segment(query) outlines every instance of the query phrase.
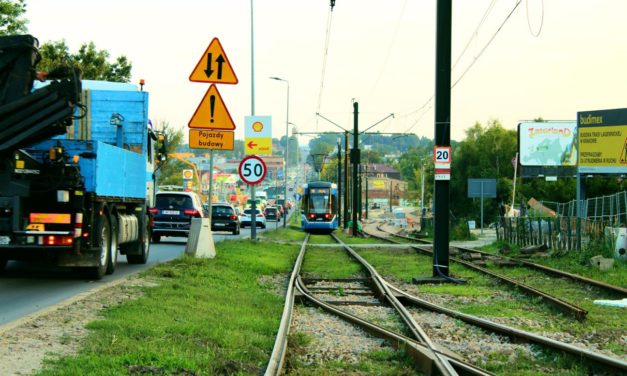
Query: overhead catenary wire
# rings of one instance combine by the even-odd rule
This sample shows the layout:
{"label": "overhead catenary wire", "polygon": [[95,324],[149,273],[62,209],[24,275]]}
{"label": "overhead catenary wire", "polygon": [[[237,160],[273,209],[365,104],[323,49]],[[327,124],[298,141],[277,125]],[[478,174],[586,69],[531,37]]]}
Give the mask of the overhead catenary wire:
{"label": "overhead catenary wire", "polygon": [[[324,86],[326,67],[327,60],[331,34],[332,20],[333,13],[333,9],[335,5],[335,0],[330,0],[330,5],[327,20],[325,41],[321,77],[316,113],[320,113],[323,92],[324,90]],[[318,129],[318,118],[316,118],[316,132]]]}
{"label": "overhead catenary wire", "polygon": [[535,33],[532,28],[529,13],[529,0],[527,0],[526,3],[526,11],[527,21],[529,29],[530,32],[533,37],[539,37],[540,34],[542,30],[544,18],[544,0],[540,0],[541,4],[541,11],[540,24],[538,29]]}
{"label": "overhead catenary wire", "polygon": [[[516,10],[522,1],[523,0],[517,0],[516,4],[504,19],[485,45],[473,59],[472,61],[466,68],[458,78],[452,83],[451,88],[452,89],[460,82],[486,50],[494,40],[498,34],[500,32]],[[410,132],[418,123],[419,121],[424,115],[432,106],[424,112],[420,118],[409,127],[406,131],[406,133]],[[434,97],[433,95],[420,108],[425,108]],[[482,19],[479,24],[481,24],[486,20]],[[416,110],[420,112],[420,109]]]}

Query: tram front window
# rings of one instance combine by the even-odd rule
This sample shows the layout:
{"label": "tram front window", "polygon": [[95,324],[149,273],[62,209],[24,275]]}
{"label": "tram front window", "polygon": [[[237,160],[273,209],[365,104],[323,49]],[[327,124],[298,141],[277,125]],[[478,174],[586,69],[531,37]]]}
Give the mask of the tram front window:
{"label": "tram front window", "polygon": [[329,212],[331,207],[330,197],[328,193],[324,194],[313,194],[310,196],[309,209],[309,213],[319,214],[323,214]]}

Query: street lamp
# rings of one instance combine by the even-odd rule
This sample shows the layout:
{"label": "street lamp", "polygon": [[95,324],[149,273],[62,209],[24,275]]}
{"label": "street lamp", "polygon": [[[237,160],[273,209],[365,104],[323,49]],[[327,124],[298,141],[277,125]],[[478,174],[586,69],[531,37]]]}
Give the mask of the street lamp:
{"label": "street lamp", "polygon": [[[288,176],[287,172],[288,166],[289,134],[289,81],[278,77],[270,77],[270,79],[285,82],[287,85],[287,94],[286,117],[286,135],[285,150],[284,154],[285,160],[284,183],[285,183],[284,192],[284,207],[288,206],[287,205],[287,186]],[[286,222],[287,214],[283,218],[283,227],[286,228]]]}

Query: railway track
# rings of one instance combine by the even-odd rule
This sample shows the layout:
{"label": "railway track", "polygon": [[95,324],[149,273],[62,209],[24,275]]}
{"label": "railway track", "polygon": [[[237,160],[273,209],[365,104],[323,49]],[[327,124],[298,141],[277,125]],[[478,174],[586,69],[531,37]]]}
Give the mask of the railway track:
{"label": "railway track", "polygon": [[[277,375],[284,372],[286,355],[289,351],[288,338],[293,315],[294,304],[297,300],[318,307],[359,327],[375,337],[382,338],[391,346],[405,350],[415,369],[425,374],[455,375],[459,374],[484,375],[492,373],[475,366],[431,339],[416,321],[406,305],[446,315],[491,332],[528,343],[536,344],[575,356],[601,365],[612,371],[627,372],[627,362],[566,343],[442,307],[411,295],[385,281],[373,267],[351,247],[343,243],[337,237],[333,238],[364,270],[365,278],[336,279],[322,278],[306,278],[301,275],[309,239],[309,234],[303,243],[291,274],[286,294],[286,302],[274,348],[265,375]],[[346,308],[355,305],[377,307],[385,305],[394,309],[406,329],[396,332],[352,314]],[[342,291],[341,298],[332,292]]]}
{"label": "railway track", "polygon": [[[475,263],[451,256],[451,260],[468,268],[489,276],[518,289],[523,292],[533,297],[540,298],[546,303],[557,309],[563,313],[580,320],[584,320],[588,312],[584,309],[574,304],[539,289],[535,288],[517,280],[490,270]],[[457,246],[451,246],[457,252],[479,254],[483,258],[489,258],[492,260],[497,260],[502,264],[514,265],[523,267],[555,277],[563,277],[582,284],[600,289],[623,297],[627,296],[627,289],[587,278],[523,260],[519,260],[508,257],[493,254],[465,247]],[[380,231],[388,234],[390,236],[386,237],[371,233],[366,234],[370,236],[388,242],[395,244],[401,243],[389,238],[391,237],[398,238],[409,242],[411,248],[425,255],[432,255],[434,251],[426,245],[433,245],[428,241],[395,234],[376,228]]]}

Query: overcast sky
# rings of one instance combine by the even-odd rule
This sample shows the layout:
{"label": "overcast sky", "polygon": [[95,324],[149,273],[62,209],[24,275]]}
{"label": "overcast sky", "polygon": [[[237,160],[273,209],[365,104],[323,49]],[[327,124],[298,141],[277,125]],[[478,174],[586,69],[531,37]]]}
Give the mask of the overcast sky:
{"label": "overcast sky", "polygon": [[[289,120],[303,132],[336,131],[337,127],[316,116],[316,111],[345,128],[352,128],[352,100],[358,101],[360,108],[360,129],[365,129],[392,113],[396,115],[371,130],[385,132],[408,132],[434,139],[433,97],[435,86],[435,0],[338,0],[331,14],[329,0],[254,0],[254,33],[255,115],[272,115],[274,138],[286,135],[286,84],[268,78],[275,75],[290,82]],[[522,0],[516,8],[517,0],[453,0],[452,54],[454,67],[451,81],[460,79],[452,91],[451,116],[451,137],[456,140],[464,139],[466,129],[478,122],[484,124],[497,118],[506,128],[514,129],[520,120],[538,118],[561,120],[575,119],[577,111],[627,107],[627,0]],[[27,0],[28,29],[41,43],[65,39],[73,53],[82,43],[93,41],[99,49],[108,50],[112,56],[126,55],[133,64],[132,82],[146,79],[145,89],[151,94],[150,115],[153,123],[164,121],[184,130],[210,84],[189,82],[188,77],[213,37],[219,38],[239,80],[238,85],[219,85],[218,89],[237,127],[236,138],[243,139],[244,116],[251,114],[251,35],[250,0],[53,0]],[[325,41],[329,39],[324,76]]]}

